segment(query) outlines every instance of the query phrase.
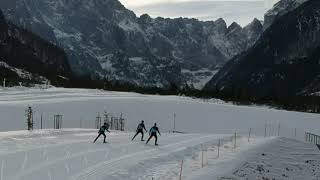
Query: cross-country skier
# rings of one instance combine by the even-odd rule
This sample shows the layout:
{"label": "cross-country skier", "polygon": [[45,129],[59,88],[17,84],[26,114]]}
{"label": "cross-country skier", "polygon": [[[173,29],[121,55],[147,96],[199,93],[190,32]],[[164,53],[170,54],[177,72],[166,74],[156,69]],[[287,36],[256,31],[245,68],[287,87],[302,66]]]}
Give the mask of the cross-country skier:
{"label": "cross-country skier", "polygon": [[143,119],[140,124],[139,124],[137,128],[136,133],[132,139],[132,142],[134,140],[136,136],[140,133],[142,134],[141,141],[145,141],[143,140],[144,134],[143,130],[145,130],[147,133],[147,131],[145,127]]}
{"label": "cross-country skier", "polygon": [[108,129],[109,127],[107,123],[104,123],[104,125],[100,127],[98,134],[99,132],[99,134],[96,138],[93,143],[95,143],[98,138],[102,135],[104,136],[104,142],[102,143],[106,143],[106,138],[105,131],[106,131],[110,133],[110,131]]}
{"label": "cross-country skier", "polygon": [[157,134],[158,132],[161,137],[161,134],[158,127],[157,126],[156,122],[153,127],[150,129],[149,134],[150,136],[146,143],[147,145],[148,143],[151,139],[153,137],[155,137],[155,145],[157,146],[158,145],[157,142],[158,137],[157,139]]}

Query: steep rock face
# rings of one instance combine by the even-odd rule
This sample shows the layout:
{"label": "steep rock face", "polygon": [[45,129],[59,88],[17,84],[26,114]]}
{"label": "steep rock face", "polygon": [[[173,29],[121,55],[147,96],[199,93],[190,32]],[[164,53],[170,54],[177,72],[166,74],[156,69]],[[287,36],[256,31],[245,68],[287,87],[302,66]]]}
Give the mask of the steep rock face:
{"label": "steep rock face", "polygon": [[[2,78],[6,78],[15,81],[18,79],[24,79],[30,81],[30,82],[34,81],[39,82],[45,79],[39,76],[43,76],[57,84],[59,80],[59,76],[67,77],[67,78],[71,76],[71,71],[70,67],[68,63],[67,57],[63,50],[45,41],[39,37],[28,31],[20,28],[6,21],[1,11],[0,12],[0,65],[2,70],[1,75]],[[25,76],[23,74],[29,74]]]}
{"label": "steep rock face", "polygon": [[234,94],[244,93],[248,95],[259,97],[271,96],[274,97],[282,97],[291,96],[299,94],[309,94],[319,89],[320,63],[320,1],[316,0],[310,0],[299,7],[276,20],[263,34],[261,38],[255,45],[255,46],[245,53],[236,57],[227,64],[206,86],[206,90],[219,90]]}
{"label": "steep rock face", "polygon": [[73,71],[78,75],[89,75],[95,78],[108,78],[108,79],[128,82],[143,86],[152,86],[165,87],[171,83],[182,85],[186,83],[194,85],[200,88],[213,76],[217,69],[235,55],[242,52],[252,46],[262,32],[261,23],[255,21],[249,26],[244,28],[238,27],[233,30],[233,26],[228,28],[222,19],[212,22],[202,22],[195,19],[177,18],[178,19],[150,18],[147,14],[137,18],[134,13],[127,9],[117,0],[34,0],[30,1],[18,0],[1,0],[0,7],[4,10],[6,17],[16,24],[34,32],[49,41],[61,47],[66,51]]}
{"label": "steep rock face", "polygon": [[245,27],[244,28],[243,30],[247,36],[249,40],[249,42],[256,42],[260,37],[262,33],[260,32],[263,32],[263,26],[261,22],[257,19],[255,18],[250,24]]}
{"label": "steep rock face", "polygon": [[267,11],[264,16],[264,29],[266,29],[278,18],[295,9],[308,0],[281,0],[273,6],[273,8]]}

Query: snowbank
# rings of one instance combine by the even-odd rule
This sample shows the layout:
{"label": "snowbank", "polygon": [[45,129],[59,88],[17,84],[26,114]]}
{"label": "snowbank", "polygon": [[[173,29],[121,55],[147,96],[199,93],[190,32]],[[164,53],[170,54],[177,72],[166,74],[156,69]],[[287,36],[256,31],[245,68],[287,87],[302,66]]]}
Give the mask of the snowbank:
{"label": "snowbank", "polygon": [[[250,151],[246,154],[246,158],[242,165],[235,169],[235,170],[224,176],[219,178],[219,180],[234,179],[240,180],[251,179],[301,179],[305,180],[318,179],[320,176],[320,152],[318,148],[314,145],[301,142],[296,140],[284,138],[278,138],[269,143],[264,145]],[[205,177],[200,179],[205,180]]]}

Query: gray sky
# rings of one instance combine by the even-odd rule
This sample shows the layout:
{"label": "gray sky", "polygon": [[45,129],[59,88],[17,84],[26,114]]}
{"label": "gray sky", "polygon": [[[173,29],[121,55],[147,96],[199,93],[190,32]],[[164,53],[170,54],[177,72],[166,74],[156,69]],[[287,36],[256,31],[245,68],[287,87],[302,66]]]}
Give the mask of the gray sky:
{"label": "gray sky", "polygon": [[215,20],[221,17],[226,20],[227,24],[231,24],[232,22],[236,22],[243,26],[251,22],[253,18],[257,18],[263,21],[263,16],[266,11],[271,8],[274,3],[279,0],[120,0],[128,9],[132,10],[139,16],[142,14],[146,13],[153,17],[159,17],[157,16],[174,18],[179,17],[189,17],[196,18],[202,20]]}

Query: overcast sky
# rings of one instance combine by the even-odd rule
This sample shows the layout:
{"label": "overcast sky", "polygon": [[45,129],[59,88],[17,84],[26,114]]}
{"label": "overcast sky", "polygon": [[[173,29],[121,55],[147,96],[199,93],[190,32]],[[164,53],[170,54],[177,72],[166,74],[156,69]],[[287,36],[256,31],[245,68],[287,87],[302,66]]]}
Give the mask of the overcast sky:
{"label": "overcast sky", "polygon": [[128,9],[132,10],[139,16],[142,14],[146,13],[153,17],[159,17],[157,16],[174,18],[179,17],[185,17],[196,18],[202,20],[215,20],[221,17],[226,20],[227,24],[231,24],[232,22],[236,22],[243,26],[251,22],[253,18],[257,18],[263,21],[263,16],[267,9],[271,8],[274,3],[279,0],[120,0]]}

